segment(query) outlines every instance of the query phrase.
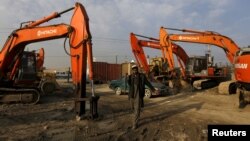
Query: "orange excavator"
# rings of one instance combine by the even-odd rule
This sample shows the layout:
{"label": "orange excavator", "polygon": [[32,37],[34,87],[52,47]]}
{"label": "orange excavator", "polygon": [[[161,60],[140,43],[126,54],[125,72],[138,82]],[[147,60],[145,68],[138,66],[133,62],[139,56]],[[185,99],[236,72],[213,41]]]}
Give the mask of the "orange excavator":
{"label": "orange excavator", "polygon": [[[142,67],[145,72],[145,73],[149,74],[150,72],[150,68],[146,58],[146,56],[142,47],[148,47],[156,49],[161,50],[164,61],[165,62],[167,62],[168,68],[162,69],[162,74],[165,75],[163,71],[167,71],[167,73],[174,71],[175,68],[174,63],[174,59],[169,58],[168,55],[169,55],[168,50],[165,49],[160,46],[159,39],[151,38],[153,37],[148,37],[132,33],[130,33],[130,38],[131,48],[134,55],[138,64]],[[178,45],[173,43],[171,49],[173,52],[177,57],[179,65],[181,69],[181,74],[184,78],[185,74],[185,69],[183,64],[186,64],[188,60],[189,57],[183,49]],[[145,38],[150,40],[138,40],[137,36],[138,37],[140,37]],[[163,68],[163,66],[159,67],[162,68]]]}
{"label": "orange excavator", "polygon": [[249,61],[250,57],[250,49],[249,47],[245,47],[243,48],[239,48],[241,49],[237,51],[235,55],[233,65],[234,73],[237,89],[237,94],[239,94],[239,108],[244,108],[250,101],[250,77],[249,73],[250,69],[249,67],[250,65]]}
{"label": "orange excavator", "polygon": [[[198,31],[185,29],[181,29],[167,28],[161,27],[160,32],[160,41],[161,45],[167,48],[171,46],[172,42],[184,42],[204,44],[214,45],[223,49],[229,61],[233,64],[234,58],[234,56],[239,49],[239,48],[233,41],[233,40],[225,36],[215,32],[209,31]],[[226,91],[230,93],[235,93],[236,89],[235,83],[232,83],[226,80],[230,79],[231,73],[230,69],[227,67],[219,67],[215,65],[213,65],[213,60],[209,53],[205,55],[207,56],[201,57],[192,58],[192,60],[189,60],[186,66],[186,76],[190,79],[192,84],[196,82],[198,82],[194,85],[198,85],[202,88],[207,88],[220,84],[226,84],[223,86],[221,85],[221,88],[219,88],[219,92],[220,91],[228,90]],[[184,32],[188,32],[188,34],[168,34],[166,30],[166,29],[171,30],[175,30]],[[226,81],[229,83],[220,83],[224,81]],[[201,80],[202,81],[197,81],[197,80]]]}
{"label": "orange excavator", "polygon": [[[8,38],[3,47],[0,53],[0,102],[19,102],[23,103],[34,104],[38,102],[42,92],[40,83],[33,83],[32,85],[21,82],[24,80],[37,81],[36,76],[37,69],[43,62],[36,61],[36,55],[31,55],[23,59],[26,45],[42,41],[55,40],[53,39],[65,38],[64,46],[67,54],[71,56],[72,79],[75,89],[75,107],[76,113],[79,117],[85,113],[86,89],[86,75],[87,61],[89,65],[89,79],[93,81],[92,58],[92,51],[91,34],[89,28],[89,19],[86,11],[82,4],[76,3],[74,7],[68,9],[61,12],[55,12],[50,15],[38,20],[29,22],[22,23],[20,28],[13,31]],[[51,25],[42,26],[42,24],[60,16],[65,13],[72,10],[74,11],[71,20],[70,25],[64,23]],[[66,51],[66,44],[68,37],[69,39],[70,52]],[[92,86],[92,95],[94,95],[94,91]],[[27,75],[22,75],[28,72],[30,73]]]}
{"label": "orange excavator", "polygon": [[[161,27],[160,32],[160,41],[162,45],[167,47],[173,42],[186,42],[193,43],[206,44],[213,45],[220,48],[225,52],[226,56],[229,61],[233,66],[234,78],[230,81],[221,82],[219,85],[219,93],[226,93],[228,94],[239,93],[239,106],[242,107],[247,103],[250,102],[250,75],[248,74],[249,70],[250,48],[239,48],[237,44],[233,40],[226,36],[220,34],[216,32],[208,31],[200,31],[184,29],[167,28]],[[227,69],[218,69],[214,66],[206,66],[204,73],[203,78],[207,78],[211,79],[218,80],[218,78],[226,78],[229,73]],[[187,32],[187,34],[168,34],[166,30],[175,30],[183,32]],[[190,73],[190,77],[194,76],[191,71],[191,74],[189,70],[188,66],[185,71]]]}
{"label": "orange excavator", "polygon": [[[245,106],[246,104],[250,102],[250,75],[248,74],[250,70],[249,65],[250,67],[250,49],[249,47],[245,47],[241,48],[231,39],[230,38],[215,32],[209,31],[198,31],[185,29],[181,29],[167,28],[161,27],[160,32],[160,39],[161,43],[167,47],[167,46],[172,43],[170,41],[198,43],[203,44],[208,44],[216,46],[223,49],[229,62],[233,65],[233,70],[234,76],[232,80],[230,81],[223,82],[219,84],[219,93],[224,94],[232,94],[237,92],[239,95],[239,107],[241,108]],[[213,68],[207,67],[208,72],[208,76],[215,77],[216,73],[216,68]],[[175,30],[183,32],[187,32],[190,34],[168,34],[165,29],[171,30]]]}

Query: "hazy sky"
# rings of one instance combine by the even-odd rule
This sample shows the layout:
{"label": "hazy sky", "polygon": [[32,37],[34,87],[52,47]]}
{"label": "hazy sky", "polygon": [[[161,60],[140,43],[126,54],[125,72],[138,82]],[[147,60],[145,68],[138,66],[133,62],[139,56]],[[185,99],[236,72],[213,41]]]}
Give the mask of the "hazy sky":
{"label": "hazy sky", "polygon": [[[250,21],[250,0],[79,0],[85,7],[90,19],[90,28],[93,38],[93,54],[97,61],[106,61],[112,63],[116,63],[116,55],[119,63],[133,58],[129,41],[129,33],[132,32],[143,35],[158,38],[160,26],[176,28],[186,28],[190,29],[215,31],[231,38],[241,47],[250,45],[250,29],[249,25]],[[76,1],[72,0],[0,0],[0,44],[3,45],[8,35],[15,29],[19,28],[21,22],[36,20],[55,12],[60,12],[73,6]],[[50,68],[52,67],[70,67],[70,60],[64,52],[63,45],[63,40],[52,41],[33,44],[28,46],[29,50],[37,49],[44,46],[46,55],[45,66]],[[203,55],[207,48],[205,45],[181,44],[189,55]],[[65,23],[69,24],[72,13],[71,11],[54,20],[45,24]],[[227,60],[223,51],[216,47],[212,47],[212,53],[215,57],[215,61],[219,62]],[[160,52],[152,49],[146,49],[146,53],[152,57],[160,55]]]}

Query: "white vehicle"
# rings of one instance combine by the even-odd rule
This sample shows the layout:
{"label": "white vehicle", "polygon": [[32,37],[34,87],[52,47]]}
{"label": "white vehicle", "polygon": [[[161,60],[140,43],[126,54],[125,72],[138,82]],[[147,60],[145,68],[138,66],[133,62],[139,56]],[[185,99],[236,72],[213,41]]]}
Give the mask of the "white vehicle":
{"label": "white vehicle", "polygon": [[60,78],[62,79],[65,78],[63,79],[70,77],[71,77],[71,72],[67,71],[62,71],[64,72],[56,72],[56,78]]}

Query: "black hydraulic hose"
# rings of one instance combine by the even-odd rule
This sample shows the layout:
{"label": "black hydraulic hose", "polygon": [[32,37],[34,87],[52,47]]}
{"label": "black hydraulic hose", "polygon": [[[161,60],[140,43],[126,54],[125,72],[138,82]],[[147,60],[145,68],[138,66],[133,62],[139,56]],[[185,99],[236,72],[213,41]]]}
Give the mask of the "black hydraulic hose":
{"label": "black hydraulic hose", "polygon": [[185,29],[170,28],[164,27],[163,26],[164,29],[173,30],[185,32]]}
{"label": "black hydraulic hose", "polygon": [[76,7],[72,7],[70,8],[58,13],[58,17],[61,17],[59,16],[74,9]]}
{"label": "black hydraulic hose", "polygon": [[66,54],[72,57],[77,57],[77,55],[72,55],[67,51],[66,46],[66,42],[68,37],[65,37],[64,44],[64,49]]}
{"label": "black hydraulic hose", "polygon": [[135,35],[139,37],[146,38],[152,40],[159,41],[159,39],[154,38],[141,35],[132,33]]}

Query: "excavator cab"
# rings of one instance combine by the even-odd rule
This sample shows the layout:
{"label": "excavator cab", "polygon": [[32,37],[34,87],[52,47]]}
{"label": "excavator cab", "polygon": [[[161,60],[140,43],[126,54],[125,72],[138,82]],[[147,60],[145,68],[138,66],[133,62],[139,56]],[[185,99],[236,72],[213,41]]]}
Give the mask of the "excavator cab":
{"label": "excavator cab", "polygon": [[35,81],[36,79],[37,81],[37,77],[36,60],[36,54],[33,52],[24,51],[23,54],[21,61],[20,67],[18,71],[18,75],[16,79],[15,79],[17,83],[23,82],[25,81],[26,83],[30,81],[31,82]]}
{"label": "excavator cab", "polygon": [[187,62],[186,69],[185,73],[186,73],[187,76],[197,75],[201,74],[200,75],[205,71],[203,70],[207,70],[207,57],[205,56],[192,56],[194,57],[190,57]]}

